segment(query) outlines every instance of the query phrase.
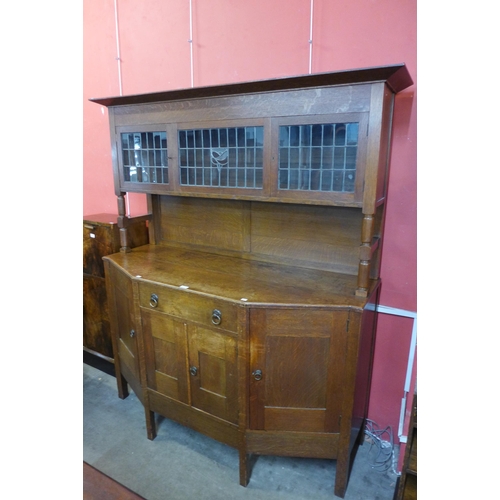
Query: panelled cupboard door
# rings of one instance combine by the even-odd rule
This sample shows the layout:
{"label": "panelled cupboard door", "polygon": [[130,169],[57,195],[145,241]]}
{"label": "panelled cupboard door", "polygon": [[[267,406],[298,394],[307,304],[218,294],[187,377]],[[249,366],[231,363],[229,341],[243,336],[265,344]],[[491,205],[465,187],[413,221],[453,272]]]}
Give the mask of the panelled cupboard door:
{"label": "panelled cupboard door", "polygon": [[113,286],[112,294],[114,302],[114,311],[117,328],[116,337],[118,353],[122,373],[135,390],[138,388],[140,377],[138,356],[136,328],[134,318],[134,310],[132,281],[128,276],[111,266],[110,269]]}
{"label": "panelled cupboard door", "polygon": [[141,309],[141,315],[146,355],[147,386],[163,395],[186,404],[233,423],[237,423],[238,415],[237,380],[236,372],[237,346],[236,338],[211,328],[207,328],[163,313]]}
{"label": "panelled cupboard door", "polygon": [[250,313],[250,428],[254,430],[310,432],[339,432],[345,355],[346,349],[348,311],[335,311],[320,309],[252,309]]}
{"label": "panelled cupboard door", "polygon": [[190,383],[193,406],[232,423],[237,423],[238,417],[237,376],[236,371],[237,349],[236,338],[219,332],[214,329],[210,329],[195,325],[189,325],[189,361]]}
{"label": "panelled cupboard door", "polygon": [[187,326],[183,321],[162,313],[141,309],[141,315],[146,355],[147,386],[156,391],[175,400],[189,404],[186,351],[187,353]]}

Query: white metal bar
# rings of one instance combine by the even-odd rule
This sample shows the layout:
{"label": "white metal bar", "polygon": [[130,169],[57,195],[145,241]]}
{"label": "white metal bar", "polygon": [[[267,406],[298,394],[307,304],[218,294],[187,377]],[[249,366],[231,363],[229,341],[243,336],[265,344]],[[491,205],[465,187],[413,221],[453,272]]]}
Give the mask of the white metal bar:
{"label": "white metal bar", "polygon": [[309,43],[309,74],[313,73],[312,72],[312,58],[313,36],[313,18],[314,0],[311,0],[310,5],[310,22]]}
{"label": "white metal bar", "polygon": [[[406,442],[406,436],[403,436],[403,432],[404,418],[406,406],[407,393],[406,392],[403,398],[402,397],[400,412],[400,416],[398,430],[398,436],[401,442]],[[404,441],[403,440],[402,438],[404,438]]]}
{"label": "white metal bar", "polygon": [[406,379],[405,384],[405,392],[409,392],[410,388],[412,371],[417,341],[417,319],[415,316],[413,323],[411,340],[410,347],[408,363]]}
{"label": "white metal bar", "polygon": [[190,32],[189,36],[190,52],[190,73],[191,87],[194,87],[194,79],[193,56],[193,30],[192,7],[192,0],[189,0],[189,19],[190,27],[189,25]]}
{"label": "white metal bar", "polygon": [[117,0],[114,0],[114,4],[115,26],[115,32],[116,44],[117,56],[116,56],[118,72],[119,91],[119,95],[122,96],[122,86],[121,63],[120,45],[119,40],[119,26],[118,19]]}
{"label": "white metal bar", "polygon": [[417,313],[412,311],[409,311],[401,309],[389,307],[388,306],[378,305],[377,307],[377,311],[383,313],[391,315],[395,315],[400,316],[407,317],[415,319],[417,317]]}

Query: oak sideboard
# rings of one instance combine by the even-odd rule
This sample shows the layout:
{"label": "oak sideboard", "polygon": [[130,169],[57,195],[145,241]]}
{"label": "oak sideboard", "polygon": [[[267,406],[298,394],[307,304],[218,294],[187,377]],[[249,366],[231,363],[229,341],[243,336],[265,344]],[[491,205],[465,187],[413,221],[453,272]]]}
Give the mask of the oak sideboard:
{"label": "oak sideboard", "polygon": [[[413,84],[405,64],[136,95],[91,99],[108,110],[121,251],[104,257],[107,292],[119,397],[126,398],[130,386],[144,405],[148,439],[156,436],[155,413],[167,417],[238,449],[240,485],[248,485],[251,454],[336,459],[335,496],[345,497],[351,459],[363,437],[369,397],[376,324],[376,309],[380,288],[380,268],[388,178],[394,95]],[[131,249],[127,228],[132,222],[125,212],[125,198],[129,192],[147,194],[149,244]]]}

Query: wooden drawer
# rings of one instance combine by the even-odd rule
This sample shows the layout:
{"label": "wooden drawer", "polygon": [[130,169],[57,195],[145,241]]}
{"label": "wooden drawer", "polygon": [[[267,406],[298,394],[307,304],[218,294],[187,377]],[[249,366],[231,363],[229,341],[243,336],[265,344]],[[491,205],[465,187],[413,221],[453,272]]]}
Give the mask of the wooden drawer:
{"label": "wooden drawer", "polygon": [[[201,325],[215,327],[234,332],[237,330],[237,324],[238,306],[217,298],[203,296],[188,290],[180,290],[157,284],[151,283],[140,283],[139,287],[140,295],[140,306],[149,310],[154,310],[178,317],[184,320],[201,324]],[[157,296],[156,301],[151,299],[153,295]]]}

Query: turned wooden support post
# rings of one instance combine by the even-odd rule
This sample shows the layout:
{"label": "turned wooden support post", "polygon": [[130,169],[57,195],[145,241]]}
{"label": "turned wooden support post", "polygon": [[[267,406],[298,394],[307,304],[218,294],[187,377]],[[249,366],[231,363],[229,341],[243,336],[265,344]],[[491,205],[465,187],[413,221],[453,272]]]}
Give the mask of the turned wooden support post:
{"label": "turned wooden support post", "polygon": [[372,243],[374,231],[374,214],[365,214],[362,222],[361,235],[361,242],[359,254],[358,280],[357,285],[356,295],[366,297],[368,293],[370,274],[370,270],[372,250]]}
{"label": "turned wooden support post", "polygon": [[131,250],[129,242],[128,231],[128,218],[126,217],[125,202],[125,194],[121,193],[117,198],[118,208],[118,216],[117,220],[119,229],[120,237],[121,252],[130,252]]}

